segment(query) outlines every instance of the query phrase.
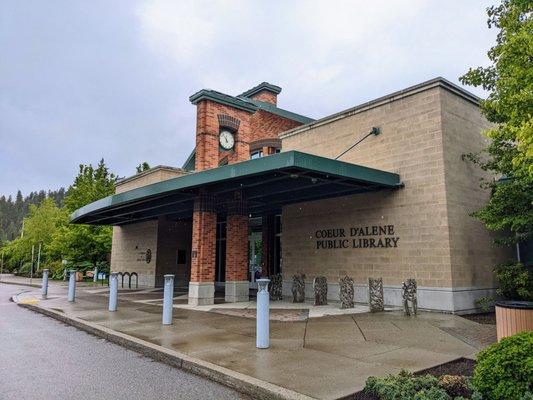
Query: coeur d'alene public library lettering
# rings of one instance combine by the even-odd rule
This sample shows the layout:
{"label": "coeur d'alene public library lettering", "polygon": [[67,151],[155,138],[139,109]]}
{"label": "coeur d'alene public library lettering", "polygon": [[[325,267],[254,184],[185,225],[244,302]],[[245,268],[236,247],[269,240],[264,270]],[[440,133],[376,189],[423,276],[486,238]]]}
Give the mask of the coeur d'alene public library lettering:
{"label": "coeur d'alene public library lettering", "polygon": [[314,236],[318,239],[316,242],[316,248],[319,249],[376,248],[393,248],[398,247],[399,237],[394,236],[394,225],[377,226],[356,227],[352,227],[347,230],[343,228],[321,229],[316,231]]}
{"label": "coeur d'alene public library lettering", "polygon": [[216,296],[223,296],[226,302],[246,301],[255,293],[254,276],[258,270],[264,276],[282,273],[284,295],[290,296],[292,276],[300,272],[306,275],[307,296],[312,296],[312,280],[318,276],[326,276],[330,300],[338,300],[339,279],[347,275],[355,280],[355,301],[366,304],[368,296],[368,277],[383,278],[386,304],[399,306],[401,302],[401,283],[409,278],[417,279],[419,308],[465,314],[475,309],[474,299],[494,294],[496,287],[490,266],[514,257],[513,250],[494,246],[492,234],[469,215],[486,201],[488,194],[478,183],[486,174],[461,159],[463,154],[480,151],[487,143],[481,132],[490,126],[479,111],[479,98],[442,78],[436,78],[316,120],[278,106],[280,87],[264,82],[238,95],[231,95],[203,88],[189,99],[196,108],[196,129],[194,150],[181,167],[159,166],[118,182],[115,194],[77,210],[71,217],[72,223],[113,225],[112,272],[137,272],[141,286],[162,286],[164,274],[175,274],[175,285],[187,291],[190,305],[212,305]]}

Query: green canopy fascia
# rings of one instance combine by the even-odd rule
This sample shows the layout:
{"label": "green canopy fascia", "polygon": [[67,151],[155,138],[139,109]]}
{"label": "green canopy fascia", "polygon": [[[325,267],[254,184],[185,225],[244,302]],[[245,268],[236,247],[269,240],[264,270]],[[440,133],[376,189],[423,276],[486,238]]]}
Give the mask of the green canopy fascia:
{"label": "green canopy fascia", "polygon": [[402,184],[398,174],[295,151],[288,151],[277,154],[197,172],[148,185],[107,197],[89,204],[75,211],[71,216],[71,223],[107,225],[118,225],[154,219],[162,215],[184,218],[192,215],[194,201],[200,190],[216,196],[221,212],[236,190],[240,191],[249,204],[250,214],[260,214],[273,209],[279,209],[284,205],[379,190],[400,188]]}

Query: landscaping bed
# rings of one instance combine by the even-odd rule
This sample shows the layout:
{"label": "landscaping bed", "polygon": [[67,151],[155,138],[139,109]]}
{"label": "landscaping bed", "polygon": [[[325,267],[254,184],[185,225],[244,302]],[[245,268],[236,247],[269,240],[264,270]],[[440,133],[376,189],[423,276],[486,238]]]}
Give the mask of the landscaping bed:
{"label": "landscaping bed", "polygon": [[462,315],[463,318],[482,324],[495,325],[496,323],[496,319],[495,312],[488,312],[484,313],[481,313],[465,315]]}
{"label": "landscaping bed", "polygon": [[[412,375],[419,376],[425,375],[427,374],[438,378],[444,375],[454,375],[471,377],[475,366],[475,361],[469,359],[462,358],[418,372]],[[365,393],[363,390],[351,396],[344,398],[347,400],[381,400],[377,395]]]}

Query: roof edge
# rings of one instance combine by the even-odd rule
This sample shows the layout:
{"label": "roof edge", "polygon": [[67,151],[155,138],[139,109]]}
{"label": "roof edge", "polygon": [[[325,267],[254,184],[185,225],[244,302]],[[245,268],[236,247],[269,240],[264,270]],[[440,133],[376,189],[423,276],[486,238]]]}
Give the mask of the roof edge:
{"label": "roof edge", "polygon": [[258,110],[264,111],[278,116],[287,119],[297,122],[301,124],[307,124],[315,121],[314,119],[285,109],[280,108],[270,103],[254,99],[248,100],[258,107]]}
{"label": "roof edge", "polygon": [[437,87],[440,87],[449,91],[478,106],[482,99],[466,90],[442,77],[438,77],[409,87],[378,98],[319,119],[301,126],[282,132],[279,136],[281,139],[289,137],[319,126],[334,122],[335,121],[382,105],[403,98]]}
{"label": "roof edge", "polygon": [[119,179],[116,183],[116,187],[139,178],[161,170],[165,170],[169,171],[176,172],[190,173],[191,172],[183,168],[174,167],[162,165],[158,165],[149,169],[135,174],[130,176]]}
{"label": "roof edge", "polygon": [[232,96],[226,95],[222,93],[207,89],[203,89],[198,92],[194,94],[189,97],[190,102],[195,105],[204,100],[208,100],[225,105],[240,109],[247,112],[254,113],[258,107],[252,103],[246,101]]}
{"label": "roof edge", "polygon": [[282,88],[276,85],[271,84],[267,82],[262,82],[256,86],[244,92],[237,96],[246,97],[250,97],[262,91],[267,91],[273,93],[277,95],[277,94],[281,93],[282,89]]}

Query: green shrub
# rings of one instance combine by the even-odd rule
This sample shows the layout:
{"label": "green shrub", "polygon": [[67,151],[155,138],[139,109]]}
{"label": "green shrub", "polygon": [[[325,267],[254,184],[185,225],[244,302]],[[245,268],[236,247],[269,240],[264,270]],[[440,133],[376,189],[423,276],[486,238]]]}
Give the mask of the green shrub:
{"label": "green shrub", "polygon": [[533,389],[533,332],[523,332],[513,336],[505,338],[481,352],[478,356],[473,376],[472,383],[475,389],[486,400],[520,400],[533,397],[531,393]]}
{"label": "green shrub", "polygon": [[475,300],[474,299],[474,303],[479,309],[480,307],[481,311],[486,313],[493,309],[494,305],[494,298],[492,297],[481,297]]}
{"label": "green shrub", "polygon": [[406,371],[402,371],[399,375],[390,375],[384,378],[376,377],[368,377],[364,391],[367,393],[376,395],[382,400],[451,400],[452,398],[447,394],[445,390],[438,386],[438,379],[430,375],[421,376],[417,377]]}
{"label": "green shrub", "polygon": [[64,276],[64,271],[65,267],[61,261],[52,261],[47,263],[44,267],[45,269],[49,269],[49,275],[50,279],[57,280],[62,280]]}
{"label": "green shrub", "polygon": [[464,376],[456,375],[443,375],[438,378],[438,385],[447,392],[447,394],[454,398],[462,397],[466,398],[470,398],[471,394],[470,383],[468,378]]}
{"label": "green shrub", "polygon": [[533,280],[525,267],[522,263],[512,263],[508,264],[502,264],[495,267],[494,271],[496,275],[499,285],[498,293],[511,300],[527,300],[525,301],[533,300]]}

